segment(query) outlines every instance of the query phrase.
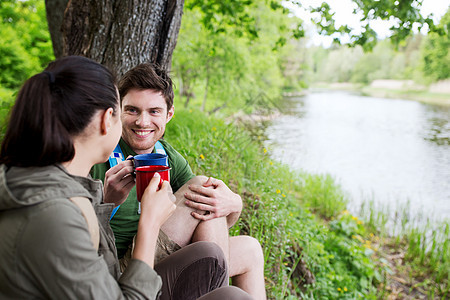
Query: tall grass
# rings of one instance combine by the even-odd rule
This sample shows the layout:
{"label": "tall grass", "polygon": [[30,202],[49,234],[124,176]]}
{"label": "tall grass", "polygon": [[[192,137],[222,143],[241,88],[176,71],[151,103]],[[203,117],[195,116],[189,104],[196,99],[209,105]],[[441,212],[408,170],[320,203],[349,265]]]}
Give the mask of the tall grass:
{"label": "tall grass", "polygon": [[390,243],[391,247],[397,248],[404,252],[404,259],[408,268],[407,273],[412,281],[418,281],[415,287],[419,287],[431,298],[440,298],[444,299],[450,296],[450,222],[447,220],[436,222],[430,219],[423,220],[421,215],[412,216],[408,204],[398,207],[393,213],[388,205],[383,206],[375,205],[374,201],[364,202],[359,213],[366,222],[366,227],[372,232],[386,239],[387,243]]}

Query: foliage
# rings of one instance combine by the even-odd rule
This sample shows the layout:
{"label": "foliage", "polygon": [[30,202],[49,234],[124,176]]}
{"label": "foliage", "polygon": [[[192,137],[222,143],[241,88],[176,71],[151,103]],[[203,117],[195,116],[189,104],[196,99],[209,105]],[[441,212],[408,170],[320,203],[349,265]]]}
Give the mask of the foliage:
{"label": "foliage", "polygon": [[262,99],[272,99],[279,96],[284,83],[279,61],[281,55],[278,50],[285,43],[280,41],[280,37],[284,42],[292,20],[286,17],[283,11],[278,9],[274,10],[263,1],[253,1],[242,8],[252,21],[253,26],[257,29],[257,34],[242,34],[242,28],[231,22],[220,22],[220,29],[213,29],[209,26],[212,16],[207,16],[209,21],[205,24],[205,17],[210,11],[200,10],[198,1],[187,2],[178,41],[178,45],[173,58],[173,69],[178,89],[179,96],[183,97],[184,106],[196,106],[205,111],[214,112],[222,110],[232,112],[244,106],[250,111],[255,108],[246,104],[255,103]]}
{"label": "foliage", "polygon": [[332,82],[351,82],[356,83],[369,84],[376,79],[396,79],[401,80],[410,79],[415,80],[423,84],[424,75],[421,71],[422,66],[421,59],[421,49],[424,42],[423,36],[419,34],[411,37],[402,42],[400,46],[396,48],[387,40],[381,41],[377,44],[371,52],[363,52],[362,48],[358,47],[351,48],[344,46],[337,46],[327,49],[313,48],[309,50],[313,53],[311,63],[311,67],[315,72],[311,75],[313,81]]}
{"label": "foliage", "polygon": [[0,3],[0,34],[2,41],[0,44],[0,67],[2,71],[0,74],[0,87],[15,89],[19,87],[26,78],[39,71],[53,58],[51,42],[46,23],[44,1],[36,0],[21,1],[5,0]]}
{"label": "foliage", "polygon": [[[439,31],[435,26],[431,17],[425,17],[420,14],[421,0],[405,0],[401,1],[393,0],[380,1],[364,0],[353,0],[356,6],[354,9],[354,14],[360,14],[360,30],[356,32],[351,28],[346,25],[336,28],[334,19],[333,18],[334,14],[328,4],[324,2],[318,7],[312,9],[313,12],[319,12],[319,18],[314,20],[318,26],[322,34],[337,36],[350,35],[351,46],[361,45],[364,50],[371,50],[377,43],[377,36],[370,23],[371,20],[388,20],[393,21],[394,25],[390,28],[392,34],[390,40],[397,46],[408,37],[411,35],[413,28],[417,27],[420,30],[425,24],[429,27],[431,31]],[[340,43],[339,37],[335,37],[335,42]]]}
{"label": "foliage", "polygon": [[427,37],[422,50],[422,54],[424,62],[423,69],[424,73],[435,80],[450,78],[450,8],[442,18],[437,28],[440,32],[431,32]]}
{"label": "foliage", "polygon": [[[194,10],[198,9],[202,14],[199,20],[205,29],[214,35],[222,33],[233,34],[238,37],[246,36],[252,39],[258,37],[261,31],[260,25],[258,21],[259,16],[255,16],[252,12],[255,8],[258,9],[262,4],[273,11],[282,13],[278,15],[286,15],[290,12],[283,6],[281,1],[277,0],[266,1],[254,0],[230,0],[226,1],[214,0],[203,1],[197,0],[188,0],[184,6],[189,10]],[[291,37],[297,39],[304,36],[301,22],[298,22],[291,30]],[[278,26],[279,31],[286,31],[283,22],[272,24],[274,27]],[[278,42],[282,44],[286,38],[280,35]]]}

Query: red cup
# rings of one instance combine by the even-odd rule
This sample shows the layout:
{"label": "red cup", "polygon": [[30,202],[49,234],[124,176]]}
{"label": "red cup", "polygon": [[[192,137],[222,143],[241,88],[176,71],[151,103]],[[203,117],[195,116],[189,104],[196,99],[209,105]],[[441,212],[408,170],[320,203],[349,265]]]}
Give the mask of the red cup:
{"label": "red cup", "polygon": [[169,174],[170,167],[166,166],[154,165],[149,166],[145,166],[137,167],[135,171],[136,171],[136,182],[137,200],[140,201],[144,192],[152,178],[157,171],[160,175],[160,179],[159,188],[161,187],[163,180],[170,181]]}

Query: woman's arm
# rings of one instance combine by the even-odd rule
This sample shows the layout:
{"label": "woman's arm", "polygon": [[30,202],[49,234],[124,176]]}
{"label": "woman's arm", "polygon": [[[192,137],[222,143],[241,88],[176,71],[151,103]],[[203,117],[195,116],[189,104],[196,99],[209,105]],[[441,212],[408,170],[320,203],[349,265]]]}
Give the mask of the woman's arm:
{"label": "woman's arm", "polygon": [[150,182],[142,197],[141,204],[141,212],[133,255],[133,258],[141,260],[145,262],[150,266],[153,267],[154,263],[154,258],[157,238],[159,233],[159,230],[162,225],[175,210],[177,206],[169,199],[170,184],[165,180],[158,191],[158,185],[160,181],[160,177],[158,173],[155,173],[155,175]]}

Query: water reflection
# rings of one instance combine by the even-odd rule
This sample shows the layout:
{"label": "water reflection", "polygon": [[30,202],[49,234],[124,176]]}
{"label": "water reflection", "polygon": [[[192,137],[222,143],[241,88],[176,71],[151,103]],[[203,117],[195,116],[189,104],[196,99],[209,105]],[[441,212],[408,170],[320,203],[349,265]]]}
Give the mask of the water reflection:
{"label": "water reflection", "polygon": [[425,139],[432,142],[436,143],[438,145],[450,145],[450,123],[448,117],[450,114],[450,109],[445,107],[433,106],[429,105],[427,108],[427,116],[428,120],[427,124],[429,125],[428,129],[425,134]]}
{"label": "water reflection", "polygon": [[276,120],[266,131],[272,148],[273,157],[298,169],[302,169],[312,173],[332,174],[352,196],[354,206],[368,199],[391,205],[403,205],[408,201],[413,213],[423,213],[425,217],[448,218],[450,210],[450,110],[409,101],[358,96],[354,94],[327,91],[311,94],[296,100],[295,113]]}

